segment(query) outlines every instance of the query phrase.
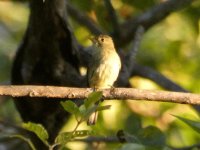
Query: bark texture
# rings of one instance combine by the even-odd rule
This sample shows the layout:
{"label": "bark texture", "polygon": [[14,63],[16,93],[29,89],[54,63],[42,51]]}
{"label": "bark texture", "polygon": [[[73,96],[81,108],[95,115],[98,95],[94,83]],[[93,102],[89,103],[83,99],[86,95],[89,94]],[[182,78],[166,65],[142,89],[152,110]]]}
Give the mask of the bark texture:
{"label": "bark texture", "polygon": [[[23,41],[18,50],[16,54],[12,69],[12,84],[20,85],[25,84],[41,85],[74,86],[83,86],[85,82],[84,78],[81,77],[78,71],[79,62],[77,52],[76,42],[71,31],[68,26],[67,19],[67,11],[66,7],[65,0],[46,0],[44,4],[42,0],[30,0],[30,13],[29,22],[24,37]],[[43,124],[48,131],[50,135],[50,143],[53,140],[69,116],[63,109],[60,104],[60,102],[56,100],[44,101],[45,98],[35,98],[25,97],[23,98],[16,98],[18,99],[15,103],[19,111],[22,118],[24,122],[30,121]],[[36,142],[38,149],[46,149],[44,146],[42,147],[41,143]]]}

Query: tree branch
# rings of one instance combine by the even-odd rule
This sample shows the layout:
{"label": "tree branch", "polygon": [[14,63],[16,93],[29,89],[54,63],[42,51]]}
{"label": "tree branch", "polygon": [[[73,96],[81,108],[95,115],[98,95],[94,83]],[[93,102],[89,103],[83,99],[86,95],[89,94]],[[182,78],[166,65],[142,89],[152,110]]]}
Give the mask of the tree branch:
{"label": "tree branch", "polygon": [[82,12],[81,12],[73,6],[72,5],[68,3],[67,6],[67,10],[70,16],[75,19],[75,20],[89,29],[93,34],[97,35],[103,33],[103,32],[99,26],[98,27],[96,23],[95,25],[95,22]]}
{"label": "tree branch", "polygon": [[171,13],[187,6],[191,4],[191,3],[196,0],[168,0],[164,2],[157,5],[140,15],[136,17],[134,17],[128,21],[121,25],[121,29],[123,29],[123,34],[121,38],[116,40],[118,41],[116,43],[119,45],[123,45],[131,41],[134,34],[135,34],[136,30],[139,25],[142,25],[145,29],[146,30],[155,24],[159,22],[164,19]]}
{"label": "tree branch", "polygon": [[[121,142],[117,136],[100,137],[97,136],[93,136],[83,139],[76,139],[73,141],[71,142],[77,142],[75,141],[82,142],[91,143],[95,142],[99,142],[114,143],[119,143]],[[196,149],[200,148],[200,144],[198,144],[200,143],[189,146],[185,147],[177,148],[170,146],[166,146],[168,147],[172,150],[191,150],[195,148],[198,148]]]}
{"label": "tree branch", "polygon": [[[101,90],[103,93],[104,99],[109,100],[113,99],[126,100],[145,100],[152,101],[167,102],[178,103],[187,104],[200,105],[200,94],[185,93],[179,92],[160,91],[152,90],[147,90],[128,88],[110,88],[112,89],[107,89]],[[31,85],[21,86],[16,86],[12,85],[10,86],[0,86],[0,95],[3,96],[22,97],[26,96],[31,97],[38,97],[57,98],[78,99],[82,99],[87,98],[87,96],[94,90],[90,88],[79,88],[67,87],[45,86],[35,86]]]}
{"label": "tree branch", "polygon": [[147,78],[151,80],[156,83],[162,87],[167,90],[181,92],[188,92],[188,91],[178,85],[169,79],[165,77],[165,76],[149,67],[138,64],[135,64],[133,68],[133,70],[131,76],[136,75],[138,75],[142,77]]}
{"label": "tree branch", "polygon": [[137,53],[140,45],[140,41],[141,42],[144,31],[144,28],[142,26],[138,26],[138,27],[134,36],[134,38],[132,42],[132,45],[130,49],[126,55],[125,58],[125,65],[127,66],[129,74],[130,73],[131,73],[134,68],[134,67],[136,56]]}

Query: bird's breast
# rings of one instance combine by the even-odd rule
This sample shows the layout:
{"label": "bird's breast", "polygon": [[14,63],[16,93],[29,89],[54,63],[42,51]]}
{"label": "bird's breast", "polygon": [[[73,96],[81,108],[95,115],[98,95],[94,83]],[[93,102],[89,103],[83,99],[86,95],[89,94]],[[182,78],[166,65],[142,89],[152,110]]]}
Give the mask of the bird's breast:
{"label": "bird's breast", "polygon": [[105,53],[101,56],[100,54],[98,59],[96,59],[96,62],[93,62],[93,72],[91,76],[90,82],[90,86],[98,88],[109,88],[113,85],[117,78],[121,67],[121,62],[119,57],[115,51],[112,53]]}

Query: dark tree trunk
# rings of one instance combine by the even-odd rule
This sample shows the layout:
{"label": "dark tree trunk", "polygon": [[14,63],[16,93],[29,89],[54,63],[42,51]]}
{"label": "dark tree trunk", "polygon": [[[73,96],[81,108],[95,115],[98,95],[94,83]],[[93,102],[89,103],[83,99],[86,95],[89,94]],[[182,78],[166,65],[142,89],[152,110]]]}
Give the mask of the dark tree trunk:
{"label": "dark tree trunk", "polygon": [[[78,71],[79,62],[78,59],[77,45],[72,33],[69,28],[67,21],[66,22],[67,17],[65,0],[46,0],[43,4],[43,0],[30,0],[30,14],[28,26],[22,43],[17,52],[15,59],[13,63],[12,74],[12,84],[24,84],[47,85],[70,86],[82,86],[85,84],[85,80],[81,77]],[[40,98],[31,98],[28,97],[24,98],[18,98],[14,101],[20,113],[22,118],[25,122],[30,121],[37,123],[41,123],[48,131],[50,135],[49,141],[52,142],[59,131],[69,116],[62,108],[59,101],[51,100],[43,100]],[[41,143],[36,142],[37,148],[42,149],[47,149],[42,147]]]}

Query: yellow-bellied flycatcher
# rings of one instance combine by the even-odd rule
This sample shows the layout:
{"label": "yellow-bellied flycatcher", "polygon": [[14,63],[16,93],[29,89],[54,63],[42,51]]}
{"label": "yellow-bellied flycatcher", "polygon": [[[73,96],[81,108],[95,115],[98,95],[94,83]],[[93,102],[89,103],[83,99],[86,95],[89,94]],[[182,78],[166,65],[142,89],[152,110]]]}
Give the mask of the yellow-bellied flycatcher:
{"label": "yellow-bellied flycatcher", "polygon": [[[119,74],[119,72],[121,68],[121,62],[120,58],[117,53],[115,49],[115,47],[113,41],[111,37],[107,35],[100,35],[91,39],[93,43],[92,56],[91,60],[88,67],[88,82],[90,87],[96,89],[100,89],[111,88],[116,80]],[[94,125],[97,119],[97,117],[98,113],[96,112],[90,116],[88,121],[88,125]]]}

